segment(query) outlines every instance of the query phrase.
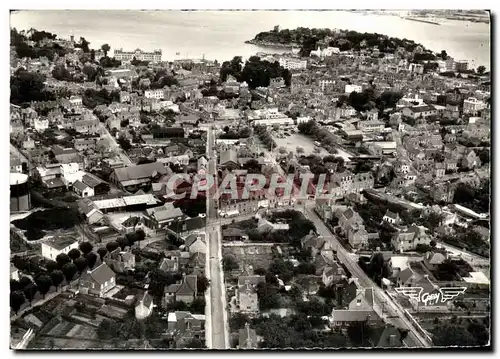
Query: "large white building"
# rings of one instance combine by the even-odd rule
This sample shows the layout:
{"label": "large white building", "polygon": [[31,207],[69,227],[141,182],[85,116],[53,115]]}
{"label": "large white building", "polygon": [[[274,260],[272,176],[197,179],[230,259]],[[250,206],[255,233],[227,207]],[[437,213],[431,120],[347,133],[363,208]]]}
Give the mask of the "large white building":
{"label": "large white building", "polygon": [[164,90],[162,89],[157,89],[155,90],[147,90],[144,92],[144,96],[148,99],[153,99],[151,98],[158,99],[164,99]]}
{"label": "large white building", "polygon": [[142,49],[137,49],[133,51],[125,51],[121,48],[114,50],[114,56],[116,60],[125,61],[131,61],[135,58],[137,60],[143,61],[160,62],[162,61],[162,50],[155,50],[152,52],[147,52],[140,50]]}
{"label": "large white building", "polygon": [[464,100],[463,107],[463,112],[466,114],[476,114],[477,112],[486,108],[486,103],[477,99],[473,97],[467,98],[469,99]]}
{"label": "large white building", "polygon": [[56,260],[57,256],[62,253],[67,254],[71,249],[78,248],[78,242],[75,238],[69,237],[63,237],[51,239],[41,244],[42,256],[48,259],[52,260]]}
{"label": "large white building", "polygon": [[358,85],[351,85],[349,84],[345,86],[345,93],[348,94],[352,93],[353,92],[361,93],[362,91],[362,86]]}
{"label": "large white building", "polygon": [[283,68],[293,70],[299,70],[306,69],[307,67],[307,60],[304,60],[292,58],[286,58],[282,57],[279,59],[279,63]]}

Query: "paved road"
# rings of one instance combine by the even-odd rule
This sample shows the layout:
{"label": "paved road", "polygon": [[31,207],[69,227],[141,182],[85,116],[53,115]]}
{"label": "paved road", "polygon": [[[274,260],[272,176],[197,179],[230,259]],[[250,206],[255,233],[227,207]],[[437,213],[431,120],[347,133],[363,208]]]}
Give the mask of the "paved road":
{"label": "paved road", "polygon": [[[207,274],[211,282],[209,289],[209,303],[207,303],[207,312],[208,314],[206,335],[208,336],[206,343],[208,348],[215,349],[225,349],[229,348],[228,332],[225,291],[222,264],[220,222],[217,221],[217,216],[215,204],[215,199],[210,194],[207,198],[207,222],[212,220],[212,225],[207,226],[206,231],[208,240],[207,255],[207,261],[209,269]],[[217,158],[214,152],[214,144],[215,140],[212,127],[209,127],[207,141],[208,174],[216,177],[216,164]],[[217,182],[215,188],[219,188]]]}
{"label": "paved road", "polygon": [[405,316],[403,312],[399,306],[393,302],[391,298],[385,294],[383,290],[374,283],[364,272],[358,265],[352,255],[341,245],[337,239],[328,229],[322,221],[311,208],[306,208],[306,215],[315,225],[319,234],[332,242],[332,246],[337,250],[337,254],[339,259],[347,268],[351,272],[352,276],[358,278],[359,284],[365,288],[373,288],[377,302],[383,306],[383,308],[377,307],[375,309],[378,314],[386,314],[387,322],[401,328],[409,329],[409,333],[404,343],[409,347],[431,347],[432,343],[422,336],[413,325]]}
{"label": "paved road", "polygon": [[125,166],[130,166],[134,164],[130,159],[125,153],[121,147],[117,143],[115,138],[110,134],[108,130],[103,123],[100,123],[101,131],[101,135],[102,137],[107,139],[110,146],[112,150],[116,152],[118,154]]}

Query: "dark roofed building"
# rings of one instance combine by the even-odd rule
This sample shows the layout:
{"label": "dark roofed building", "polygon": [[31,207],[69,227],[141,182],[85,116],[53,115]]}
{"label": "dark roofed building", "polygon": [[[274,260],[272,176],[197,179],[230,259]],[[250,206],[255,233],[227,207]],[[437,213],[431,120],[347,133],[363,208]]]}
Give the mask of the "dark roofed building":
{"label": "dark roofed building", "polygon": [[198,294],[197,289],[197,275],[185,275],[180,283],[172,284],[165,288],[165,300],[167,303],[170,302],[182,301],[186,303],[191,303]]}
{"label": "dark roofed building", "polygon": [[86,173],[82,178],[82,182],[87,185],[94,190],[94,195],[103,195],[108,193],[110,189],[110,187],[108,183],[99,178],[92,174]]}
{"label": "dark roofed building", "polygon": [[238,349],[254,349],[258,348],[258,338],[255,330],[250,328],[249,324],[247,323],[246,323],[244,328],[239,330],[239,334]]}
{"label": "dark roofed building", "polygon": [[134,192],[138,190],[141,187],[150,185],[154,177],[167,174],[167,170],[162,163],[154,162],[150,163],[120,168],[116,168],[110,176],[110,181],[123,189],[130,189]]}
{"label": "dark roofed building", "polygon": [[109,267],[106,263],[103,263],[97,267],[93,269],[83,273],[79,279],[79,285],[80,291],[84,294],[89,294],[96,295],[100,297],[104,297],[104,294],[116,286],[115,278],[115,274]]}

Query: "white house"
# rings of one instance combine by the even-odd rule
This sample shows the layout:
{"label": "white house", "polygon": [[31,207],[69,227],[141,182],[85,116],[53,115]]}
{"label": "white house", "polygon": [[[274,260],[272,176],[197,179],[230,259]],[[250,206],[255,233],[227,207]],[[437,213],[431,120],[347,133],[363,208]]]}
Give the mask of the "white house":
{"label": "white house", "polygon": [[144,294],[140,296],[135,306],[135,315],[136,319],[141,320],[146,318],[150,316],[152,312],[154,306],[153,303],[153,297],[146,292]]}
{"label": "white house", "polygon": [[94,190],[94,189],[86,184],[79,180],[77,180],[77,181],[73,183],[73,191],[78,195],[81,197],[91,197],[95,195]]}
{"label": "white house", "polygon": [[349,85],[345,85],[345,94],[349,94],[353,92],[361,93],[362,91],[362,86],[358,85],[353,85],[347,84]]}
{"label": "white house", "polygon": [[146,90],[144,93],[145,98],[150,99],[154,98],[155,99],[160,99],[158,100],[164,99],[164,90],[162,89],[159,89],[155,90]]}
{"label": "white house", "polygon": [[184,243],[186,247],[190,253],[205,253],[206,251],[206,244],[205,233],[201,232],[199,233],[194,233],[190,235],[185,239],[185,243]]}
{"label": "white house", "polygon": [[46,258],[51,260],[55,260],[58,255],[63,253],[67,254],[71,249],[78,248],[78,242],[75,238],[71,237],[61,237],[57,238],[54,238],[47,241],[43,242],[41,246],[42,250],[42,256]]}

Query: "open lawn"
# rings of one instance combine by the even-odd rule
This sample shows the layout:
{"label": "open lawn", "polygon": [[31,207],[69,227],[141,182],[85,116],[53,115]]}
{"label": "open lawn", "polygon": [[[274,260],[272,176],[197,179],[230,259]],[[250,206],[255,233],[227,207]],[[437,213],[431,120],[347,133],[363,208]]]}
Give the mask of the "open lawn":
{"label": "open lawn", "polygon": [[246,270],[252,271],[258,268],[268,268],[274,257],[275,256],[273,246],[256,244],[254,245],[244,245],[240,246],[236,245],[222,247],[222,252],[223,256],[232,256],[239,265],[239,272],[242,272]]}

